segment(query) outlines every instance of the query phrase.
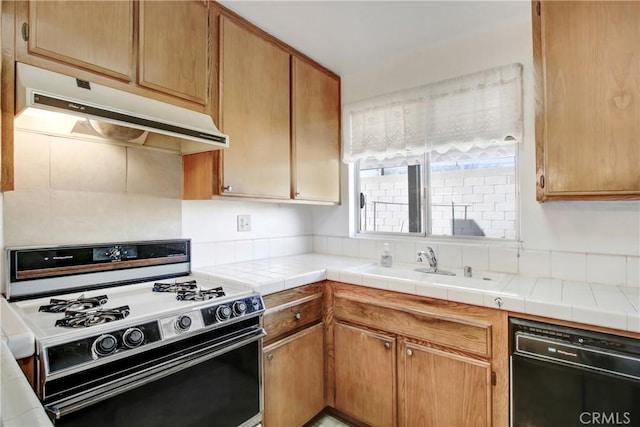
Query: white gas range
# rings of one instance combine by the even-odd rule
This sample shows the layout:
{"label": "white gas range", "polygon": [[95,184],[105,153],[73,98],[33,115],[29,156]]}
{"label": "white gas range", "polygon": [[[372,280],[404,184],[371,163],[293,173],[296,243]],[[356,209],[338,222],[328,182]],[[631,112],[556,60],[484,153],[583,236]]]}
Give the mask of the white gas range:
{"label": "white gas range", "polygon": [[[261,374],[261,341],[265,333],[260,324],[265,305],[258,293],[238,286],[221,285],[190,274],[190,240],[133,242],[42,248],[7,249],[9,272],[7,296],[13,308],[34,333],[36,340],[36,379],[38,395],[56,425],[114,425],[113,417],[117,416],[116,425],[166,425],[251,426],[261,421],[262,409]],[[180,409],[167,407],[160,399],[175,399],[177,386],[182,399],[190,402]]]}

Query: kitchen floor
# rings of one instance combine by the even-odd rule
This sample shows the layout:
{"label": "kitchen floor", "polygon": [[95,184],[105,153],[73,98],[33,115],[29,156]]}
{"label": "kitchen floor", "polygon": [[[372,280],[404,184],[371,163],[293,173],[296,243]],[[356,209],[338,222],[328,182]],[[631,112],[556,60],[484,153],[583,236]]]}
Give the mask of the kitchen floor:
{"label": "kitchen floor", "polygon": [[328,414],[325,414],[307,427],[352,427],[352,425],[347,423],[332,416]]}

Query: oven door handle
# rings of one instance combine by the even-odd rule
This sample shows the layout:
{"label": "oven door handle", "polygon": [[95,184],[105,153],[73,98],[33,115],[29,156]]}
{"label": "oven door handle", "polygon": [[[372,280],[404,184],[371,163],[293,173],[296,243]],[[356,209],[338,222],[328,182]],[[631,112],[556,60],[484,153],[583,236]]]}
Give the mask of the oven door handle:
{"label": "oven door handle", "polygon": [[44,406],[45,410],[54,421],[68,414],[79,410],[122,393],[152,382],[186,369],[204,362],[244,346],[260,340],[267,335],[263,327],[252,331],[246,337],[220,349],[203,355],[192,358],[188,355],[178,360],[171,367],[159,366],[153,369],[129,378],[125,384],[111,388],[107,391],[87,398],[74,397]]}

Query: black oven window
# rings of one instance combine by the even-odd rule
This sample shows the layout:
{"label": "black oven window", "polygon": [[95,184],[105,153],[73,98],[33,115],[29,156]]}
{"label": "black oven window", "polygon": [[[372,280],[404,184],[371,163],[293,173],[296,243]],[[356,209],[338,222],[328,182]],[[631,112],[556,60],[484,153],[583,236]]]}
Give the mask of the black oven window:
{"label": "black oven window", "polygon": [[64,416],[56,422],[56,426],[91,427],[105,426],[116,427],[236,427],[260,412],[260,401],[259,356],[258,341],[152,382],[117,395],[109,399]]}

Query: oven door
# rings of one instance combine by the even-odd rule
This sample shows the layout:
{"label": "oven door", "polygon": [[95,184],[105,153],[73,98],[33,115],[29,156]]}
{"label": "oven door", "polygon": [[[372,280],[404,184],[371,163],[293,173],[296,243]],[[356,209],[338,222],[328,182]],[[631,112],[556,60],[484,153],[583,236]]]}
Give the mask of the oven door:
{"label": "oven door", "polygon": [[[50,404],[45,404],[46,409],[51,413],[55,426],[117,426],[121,427],[170,426],[190,427],[205,426],[253,426],[261,422],[262,414],[261,369],[261,339],[265,334],[263,328],[255,328],[251,331],[239,334],[234,339],[215,343],[209,346],[200,344],[199,351],[183,350],[146,363],[136,375],[127,374],[116,381],[106,381],[100,386]],[[123,369],[123,374],[136,370],[133,366]],[[100,381],[92,379],[93,384]]]}

